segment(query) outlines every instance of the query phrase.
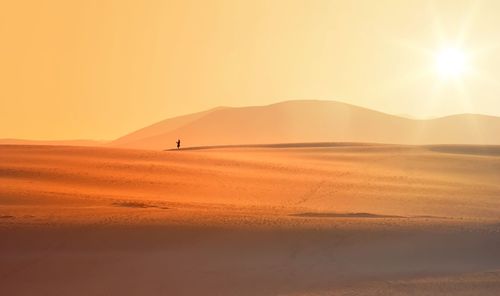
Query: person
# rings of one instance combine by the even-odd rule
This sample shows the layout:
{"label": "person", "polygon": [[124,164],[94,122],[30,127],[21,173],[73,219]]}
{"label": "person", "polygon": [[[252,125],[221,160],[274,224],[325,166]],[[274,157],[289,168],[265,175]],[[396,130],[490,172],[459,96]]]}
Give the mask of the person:
{"label": "person", "polygon": [[180,144],[181,142],[179,138],[176,142],[177,146],[177,149],[180,149]]}

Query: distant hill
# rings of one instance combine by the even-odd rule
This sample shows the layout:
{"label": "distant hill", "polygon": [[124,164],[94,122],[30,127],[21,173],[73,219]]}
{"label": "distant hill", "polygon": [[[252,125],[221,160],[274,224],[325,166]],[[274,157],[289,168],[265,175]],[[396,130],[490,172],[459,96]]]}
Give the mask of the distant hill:
{"label": "distant hill", "polygon": [[185,115],[167,119],[146,127],[138,130],[112,141],[112,146],[126,146],[130,143],[136,142],[142,139],[159,136],[165,133],[173,131],[186,125],[215,111],[222,110],[225,108],[223,107],[216,108],[201,112]]}
{"label": "distant hill", "polygon": [[0,145],[50,145],[73,146],[100,146],[106,143],[102,141],[86,140],[47,140],[49,141],[41,140],[36,140],[14,139],[0,139]]}
{"label": "distant hill", "polygon": [[206,111],[165,120],[122,137],[106,145],[116,147],[159,150],[173,148],[177,139],[181,138],[183,147],[195,146],[257,144],[304,142],[332,142],[337,141],[406,144],[500,144],[500,117],[471,114],[464,114],[425,120],[405,118],[387,114],[372,110],[334,101],[303,100],[299,101],[288,101],[271,105],[233,108],[217,108]]}

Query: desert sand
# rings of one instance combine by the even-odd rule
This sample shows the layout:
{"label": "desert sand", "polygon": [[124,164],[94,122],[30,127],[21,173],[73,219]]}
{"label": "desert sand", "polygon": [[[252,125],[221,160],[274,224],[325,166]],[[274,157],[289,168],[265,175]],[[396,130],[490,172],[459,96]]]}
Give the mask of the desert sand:
{"label": "desert sand", "polygon": [[0,145],[0,295],[499,295],[500,284],[500,146],[414,146],[338,143],[318,143],[153,151],[89,147]]}

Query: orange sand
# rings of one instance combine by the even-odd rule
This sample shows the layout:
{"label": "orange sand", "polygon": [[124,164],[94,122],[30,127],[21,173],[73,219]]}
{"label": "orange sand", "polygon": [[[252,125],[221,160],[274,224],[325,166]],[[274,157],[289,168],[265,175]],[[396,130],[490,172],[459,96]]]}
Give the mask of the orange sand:
{"label": "orange sand", "polygon": [[500,146],[410,146],[343,144],[326,147],[311,144],[298,147],[287,145],[276,147],[235,147],[161,152],[104,148],[49,146],[0,146],[0,295],[362,295],[435,295],[496,295],[500,289],[500,170]]}

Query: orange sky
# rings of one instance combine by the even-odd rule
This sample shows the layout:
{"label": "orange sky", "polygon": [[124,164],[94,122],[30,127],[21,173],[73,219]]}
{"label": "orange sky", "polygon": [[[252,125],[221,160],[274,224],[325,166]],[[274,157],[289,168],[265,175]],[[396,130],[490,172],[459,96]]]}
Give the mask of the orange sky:
{"label": "orange sky", "polygon": [[[497,80],[500,73],[500,1],[381,1],[296,1],[290,0],[252,1],[159,1],[53,0],[35,1],[16,0],[0,2],[0,138],[61,139],[85,138],[111,139],[164,118],[223,105],[232,106],[257,105],[292,99],[333,99],[392,113],[422,117],[467,112],[500,115],[500,89]],[[457,44],[466,52],[474,53],[473,70],[456,81],[444,81],[435,75],[433,58],[426,52]]]}

